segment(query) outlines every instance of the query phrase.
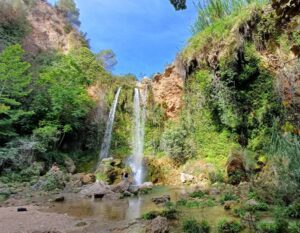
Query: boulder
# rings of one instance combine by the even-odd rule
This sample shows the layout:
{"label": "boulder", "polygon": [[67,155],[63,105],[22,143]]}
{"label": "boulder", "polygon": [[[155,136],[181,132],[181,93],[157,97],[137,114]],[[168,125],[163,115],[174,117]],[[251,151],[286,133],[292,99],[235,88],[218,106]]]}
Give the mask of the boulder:
{"label": "boulder", "polygon": [[158,205],[159,204],[163,204],[170,201],[171,200],[170,195],[164,195],[160,197],[156,197],[151,199],[152,201],[153,202]]}
{"label": "boulder", "polygon": [[113,185],[111,188],[111,189],[113,192],[122,193],[129,190],[130,184],[130,182],[126,179],[122,181],[116,185]]}
{"label": "boulder", "polygon": [[82,187],[81,192],[80,190],[80,195],[90,197],[103,197],[108,194],[113,193],[110,187],[103,182],[102,181],[98,181],[96,182]]}
{"label": "boulder", "polygon": [[209,194],[215,196],[215,195],[219,195],[220,194],[220,190],[217,188],[212,188],[209,190]]}
{"label": "boulder", "polygon": [[146,233],[168,233],[169,231],[169,224],[167,218],[159,216],[154,219],[148,222],[146,229]]}
{"label": "boulder", "polygon": [[65,198],[63,195],[60,195],[56,196],[53,200],[53,202],[64,202]]}
{"label": "boulder", "polygon": [[151,189],[153,188],[153,183],[151,182],[143,182],[145,183],[141,184],[139,188],[142,189],[146,188]]}
{"label": "boulder", "polygon": [[75,173],[76,169],[75,163],[74,162],[70,157],[66,157],[64,161],[66,168],[67,172],[73,174]]}
{"label": "boulder", "polygon": [[228,182],[233,185],[237,185],[243,181],[247,181],[247,176],[245,162],[242,152],[236,151],[234,151],[230,156],[227,162],[227,166],[226,171],[227,169]]}
{"label": "boulder", "polygon": [[245,204],[246,206],[251,207],[255,207],[259,205],[259,204],[255,199],[252,199],[248,200]]}
{"label": "boulder", "polygon": [[185,183],[183,184],[188,183],[193,183],[195,179],[195,177],[189,174],[183,173],[181,173],[180,177],[181,183]]}
{"label": "boulder", "polygon": [[137,195],[139,190],[139,186],[137,185],[133,185],[131,184],[128,189],[128,192],[133,193],[131,194]]}
{"label": "boulder", "polygon": [[229,210],[233,208],[237,203],[236,201],[226,201],[224,204],[224,208],[225,210]]}
{"label": "boulder", "polygon": [[96,179],[96,176],[93,174],[85,174],[81,176],[80,181],[83,182],[81,183],[85,185],[95,183]]}

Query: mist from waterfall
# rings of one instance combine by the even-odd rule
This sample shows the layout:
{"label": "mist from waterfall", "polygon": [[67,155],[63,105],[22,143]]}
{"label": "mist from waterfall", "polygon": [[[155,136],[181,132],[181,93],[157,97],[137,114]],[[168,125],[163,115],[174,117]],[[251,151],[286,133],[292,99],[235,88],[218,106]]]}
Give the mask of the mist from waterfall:
{"label": "mist from waterfall", "polygon": [[144,95],[140,95],[140,92],[138,88],[135,88],[134,93],[134,105],[133,128],[133,152],[132,157],[130,163],[134,176],[135,182],[139,186],[143,181],[144,176],[143,161],[144,140],[144,136],[145,132],[144,131],[145,125],[146,111],[146,107],[147,91],[145,91]]}
{"label": "mist from waterfall", "polygon": [[115,115],[117,105],[119,97],[121,91],[121,87],[119,87],[115,95],[115,97],[109,113],[109,117],[107,123],[105,132],[103,140],[101,147],[101,150],[99,156],[99,161],[103,159],[103,158],[107,158],[109,156],[109,152],[111,143],[112,133],[113,126]]}

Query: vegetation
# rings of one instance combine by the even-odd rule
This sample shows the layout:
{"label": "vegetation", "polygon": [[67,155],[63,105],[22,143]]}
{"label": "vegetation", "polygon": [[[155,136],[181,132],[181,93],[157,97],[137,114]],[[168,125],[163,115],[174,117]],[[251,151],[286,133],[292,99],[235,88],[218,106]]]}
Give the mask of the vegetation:
{"label": "vegetation", "polygon": [[211,229],[207,221],[204,220],[200,222],[196,221],[198,220],[192,219],[190,220],[184,220],[183,225],[183,232],[186,233],[209,233]]}
{"label": "vegetation", "polygon": [[253,3],[260,4],[264,4],[268,2],[267,0],[229,0],[231,1],[225,0],[207,0],[203,1],[198,1],[197,8],[198,6],[198,17],[194,26],[193,27],[193,31],[195,34],[202,31],[209,26],[215,23],[216,21],[221,20],[230,15],[234,15],[238,13],[241,9],[243,9],[248,5]]}
{"label": "vegetation", "polygon": [[242,227],[240,223],[236,221],[226,220],[227,219],[223,219],[218,222],[218,233],[237,233],[241,232],[243,228]]}

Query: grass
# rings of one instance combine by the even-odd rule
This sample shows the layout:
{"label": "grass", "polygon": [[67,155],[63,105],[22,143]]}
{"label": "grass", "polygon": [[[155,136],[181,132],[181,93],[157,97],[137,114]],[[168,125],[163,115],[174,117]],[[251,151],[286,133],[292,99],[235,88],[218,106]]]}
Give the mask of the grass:
{"label": "grass", "polygon": [[182,229],[183,231],[183,233],[209,233],[211,229],[207,221],[203,220],[200,222],[194,219],[186,219],[188,220],[184,220]]}
{"label": "grass", "polygon": [[227,15],[221,19],[217,19],[211,24],[207,26],[201,30],[195,30],[195,26],[194,29],[195,34],[189,41],[187,47],[183,50],[182,55],[184,58],[188,58],[193,57],[194,54],[197,53],[203,49],[209,44],[209,50],[213,47],[214,42],[219,42],[226,39],[227,45],[226,47],[230,47],[230,42],[237,37],[234,30],[232,30],[250,19],[253,12],[259,8],[260,4],[253,3],[253,4],[244,7],[242,11],[239,12],[242,14],[235,14]]}
{"label": "grass", "polygon": [[198,201],[200,200],[194,200],[180,199],[176,204],[176,206],[180,207],[180,206],[192,209],[197,208],[213,207],[217,205],[216,204],[215,201],[211,199],[204,200]]}

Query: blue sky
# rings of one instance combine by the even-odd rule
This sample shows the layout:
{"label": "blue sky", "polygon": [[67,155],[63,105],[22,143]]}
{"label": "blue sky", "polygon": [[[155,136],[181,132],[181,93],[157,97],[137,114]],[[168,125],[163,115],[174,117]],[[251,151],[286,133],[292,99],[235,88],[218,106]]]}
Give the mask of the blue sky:
{"label": "blue sky", "polygon": [[[183,48],[186,42],[191,35],[191,27],[196,17],[196,11],[191,1],[188,1],[188,9],[183,11],[175,11],[169,0],[76,0],[77,5],[80,10],[81,30],[87,32],[91,47],[95,53],[103,49],[111,49],[116,53],[117,57],[118,63],[113,72],[116,74],[123,74],[132,73],[140,77],[144,75],[150,76],[155,73],[163,71],[164,67],[172,62],[180,49]],[[57,0],[49,0],[52,4]]]}

